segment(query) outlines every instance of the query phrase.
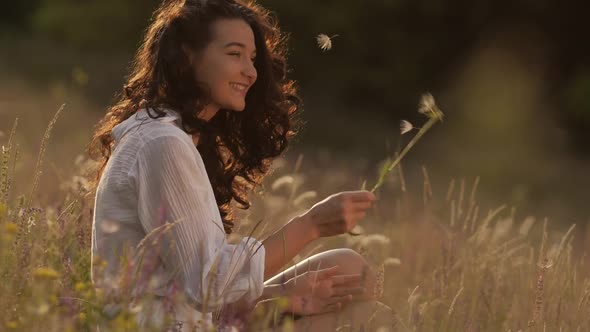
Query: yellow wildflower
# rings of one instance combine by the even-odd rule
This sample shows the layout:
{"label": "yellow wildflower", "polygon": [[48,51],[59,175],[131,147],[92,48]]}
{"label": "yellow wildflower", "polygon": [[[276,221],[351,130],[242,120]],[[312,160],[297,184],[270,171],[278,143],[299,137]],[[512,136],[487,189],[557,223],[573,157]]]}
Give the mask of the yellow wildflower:
{"label": "yellow wildflower", "polygon": [[16,233],[18,229],[17,225],[14,223],[9,222],[3,225],[3,231],[9,234],[16,234]]}
{"label": "yellow wildflower", "polygon": [[45,267],[35,269],[32,273],[34,277],[41,279],[46,279],[51,280],[56,279],[59,277],[59,273],[53,269]]}

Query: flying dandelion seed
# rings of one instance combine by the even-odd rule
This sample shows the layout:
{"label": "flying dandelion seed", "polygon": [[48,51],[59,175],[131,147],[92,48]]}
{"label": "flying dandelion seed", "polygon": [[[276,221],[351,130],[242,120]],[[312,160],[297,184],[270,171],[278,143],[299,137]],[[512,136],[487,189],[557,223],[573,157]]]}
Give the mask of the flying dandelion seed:
{"label": "flying dandelion seed", "polygon": [[339,35],[334,35],[330,37],[328,35],[324,34],[319,34],[316,38],[318,45],[323,51],[326,51],[331,50],[332,46],[332,41],[331,39],[338,36]]}
{"label": "flying dandelion seed", "polygon": [[401,134],[403,135],[409,132],[414,129],[414,127],[410,122],[406,120],[402,120],[400,126]]}
{"label": "flying dandelion seed", "polygon": [[4,137],[5,135],[3,131],[0,131],[0,138]]}

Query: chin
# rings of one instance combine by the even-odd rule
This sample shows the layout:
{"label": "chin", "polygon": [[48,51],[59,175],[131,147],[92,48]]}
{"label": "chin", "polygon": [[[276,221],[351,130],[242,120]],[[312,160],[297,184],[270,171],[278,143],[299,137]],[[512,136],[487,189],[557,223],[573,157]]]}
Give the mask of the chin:
{"label": "chin", "polygon": [[229,105],[228,108],[230,110],[240,112],[244,110],[245,108],[245,104],[236,104],[232,105]]}

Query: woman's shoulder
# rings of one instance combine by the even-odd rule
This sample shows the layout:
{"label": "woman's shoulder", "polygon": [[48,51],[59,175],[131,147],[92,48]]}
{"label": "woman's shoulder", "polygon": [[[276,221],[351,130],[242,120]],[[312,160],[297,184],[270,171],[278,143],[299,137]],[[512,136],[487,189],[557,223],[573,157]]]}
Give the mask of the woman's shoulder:
{"label": "woman's shoulder", "polygon": [[199,154],[193,143],[191,136],[181,129],[174,125],[153,123],[148,126],[151,127],[138,133],[140,138],[140,145],[138,150],[138,154],[147,154],[156,157],[164,157],[165,155],[176,154]]}

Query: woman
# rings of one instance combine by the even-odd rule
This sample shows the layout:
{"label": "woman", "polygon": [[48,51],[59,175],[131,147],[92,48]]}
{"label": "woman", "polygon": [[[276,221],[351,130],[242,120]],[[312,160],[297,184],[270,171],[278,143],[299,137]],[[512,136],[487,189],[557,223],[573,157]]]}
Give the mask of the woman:
{"label": "woman", "polygon": [[92,146],[94,152],[100,152],[103,164],[98,172],[92,243],[92,279],[96,285],[115,295],[129,279],[122,276],[124,264],[136,268],[140,277],[131,285],[133,297],[151,293],[155,298],[150,307],[137,309],[139,325],[161,324],[164,313],[174,316],[177,330],[188,331],[200,322],[212,323],[212,312],[229,307],[244,308],[263,299],[284,296],[290,299],[286,312],[303,317],[295,323],[303,326],[316,319],[315,330],[334,324],[339,308],[367,315],[360,306],[370,304],[374,275],[360,255],[348,249],[333,250],[313,256],[301,264],[279,273],[281,268],[309,243],[321,237],[349,232],[373,205],[376,196],[366,191],[343,192],[328,197],[263,241],[246,238],[237,244],[227,244],[226,237],[234,226],[230,202],[234,200],[247,210],[250,204],[246,197],[248,190],[260,183],[272,160],[283,152],[297,128],[295,117],[299,104],[293,82],[286,79],[285,41],[266,10],[255,4],[229,0],[174,0],[165,2],[157,11],[134,61],[132,70],[119,101],[111,107],[96,129]]}

